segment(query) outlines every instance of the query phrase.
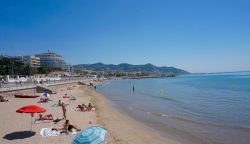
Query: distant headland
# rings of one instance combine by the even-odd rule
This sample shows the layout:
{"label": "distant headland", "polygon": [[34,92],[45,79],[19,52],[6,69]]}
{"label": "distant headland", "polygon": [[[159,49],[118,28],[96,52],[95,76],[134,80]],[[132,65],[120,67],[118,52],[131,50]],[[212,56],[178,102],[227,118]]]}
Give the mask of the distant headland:
{"label": "distant headland", "polygon": [[131,77],[135,76],[154,77],[163,77],[174,76],[184,74],[190,74],[187,71],[173,67],[168,67],[164,66],[160,67],[150,64],[150,63],[142,65],[134,65],[125,63],[117,64],[119,65],[109,64],[100,63],[97,63],[93,64],[82,64],[74,65],[74,69],[84,71],[82,70],[89,71],[93,71],[97,72],[110,73],[108,74],[113,75],[115,74],[121,76],[127,76]]}

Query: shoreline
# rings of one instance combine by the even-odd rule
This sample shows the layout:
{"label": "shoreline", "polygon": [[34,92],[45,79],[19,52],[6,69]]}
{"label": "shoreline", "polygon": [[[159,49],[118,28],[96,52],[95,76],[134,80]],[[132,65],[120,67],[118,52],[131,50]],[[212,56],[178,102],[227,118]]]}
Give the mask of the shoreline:
{"label": "shoreline", "polygon": [[[2,126],[0,133],[2,137],[0,143],[12,143],[29,144],[33,143],[40,144],[49,143],[57,144],[66,143],[70,143],[75,135],[70,135],[51,137],[42,137],[39,133],[42,128],[55,127],[61,126],[64,122],[63,120],[57,123],[58,124],[51,123],[33,124],[32,132],[35,132],[35,135],[25,138],[16,138],[16,133],[21,131],[23,135],[25,132],[30,131],[31,118],[29,114],[20,114],[15,112],[15,110],[21,107],[28,105],[34,104],[42,107],[48,110],[43,114],[51,114],[55,117],[60,118],[62,117],[62,112],[61,108],[52,108],[51,105],[57,103],[59,99],[64,101],[69,104],[66,108],[67,108],[67,119],[69,119],[71,123],[77,126],[82,129],[85,129],[90,126],[95,125],[101,125],[105,127],[108,131],[105,144],[142,144],[146,143],[169,144],[176,144],[180,143],[170,139],[164,138],[158,133],[152,129],[147,127],[141,123],[121,113],[115,108],[112,105],[106,97],[85,86],[77,84],[68,84],[52,87],[59,92],[50,96],[53,101],[46,103],[37,103],[38,99],[20,99],[14,98],[13,93],[2,93],[10,102],[0,103],[0,114],[5,117],[0,119]],[[76,106],[83,103],[88,104],[86,103],[90,102],[98,108],[92,112],[82,112],[76,111]],[[77,97],[77,101],[70,101],[61,97],[66,93],[71,94]],[[33,89],[25,92],[26,94],[33,93]],[[70,90],[66,89],[70,86],[74,86],[74,88]],[[37,113],[32,120],[39,117]],[[11,139],[6,138],[9,136]],[[15,91],[17,93],[21,91]]]}
{"label": "shoreline", "polygon": [[155,130],[147,126],[140,122],[135,120],[124,114],[119,112],[119,110],[113,107],[111,103],[106,97],[99,93],[91,90],[90,89],[86,89],[87,93],[92,93],[93,99],[93,103],[96,103],[96,105],[103,106],[98,108],[97,111],[97,122],[107,128],[110,133],[112,143],[119,144],[135,144],[133,143],[140,144],[148,143],[167,144],[179,144],[181,143],[171,139],[165,138],[162,136]]}

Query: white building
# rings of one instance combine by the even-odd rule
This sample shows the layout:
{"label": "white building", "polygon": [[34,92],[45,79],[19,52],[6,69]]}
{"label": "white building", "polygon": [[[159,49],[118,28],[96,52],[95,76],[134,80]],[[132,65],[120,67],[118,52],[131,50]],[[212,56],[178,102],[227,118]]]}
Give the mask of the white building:
{"label": "white building", "polygon": [[16,56],[18,57],[14,57],[16,58],[22,62],[27,65],[31,65],[29,66],[36,68],[40,67],[40,58],[39,57],[31,56]]}
{"label": "white building", "polygon": [[35,56],[40,58],[40,65],[41,67],[50,68],[59,68],[64,69],[65,65],[65,64],[64,60],[62,56],[53,52],[48,51],[48,52],[43,53],[39,54],[36,54]]}

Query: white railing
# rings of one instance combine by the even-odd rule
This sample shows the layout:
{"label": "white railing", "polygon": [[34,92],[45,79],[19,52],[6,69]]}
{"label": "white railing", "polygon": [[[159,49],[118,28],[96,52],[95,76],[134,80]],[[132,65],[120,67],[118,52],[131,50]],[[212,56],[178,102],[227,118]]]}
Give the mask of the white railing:
{"label": "white railing", "polygon": [[[24,83],[5,83],[0,85],[0,92],[5,92],[10,91],[21,90],[34,88],[38,85],[40,84],[36,84],[31,82],[26,82]],[[79,77],[70,77],[72,78],[62,79],[58,81],[44,81],[39,85],[50,86],[66,84],[75,83],[81,81],[85,81],[90,80],[85,78]]]}

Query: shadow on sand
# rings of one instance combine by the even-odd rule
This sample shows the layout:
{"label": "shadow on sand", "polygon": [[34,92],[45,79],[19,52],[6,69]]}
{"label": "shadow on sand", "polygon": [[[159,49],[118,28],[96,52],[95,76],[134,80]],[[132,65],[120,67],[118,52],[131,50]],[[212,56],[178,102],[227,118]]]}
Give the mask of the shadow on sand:
{"label": "shadow on sand", "polygon": [[3,137],[3,139],[10,140],[24,139],[27,138],[34,136],[36,133],[32,131],[17,131],[19,132],[15,132],[7,134]]}

